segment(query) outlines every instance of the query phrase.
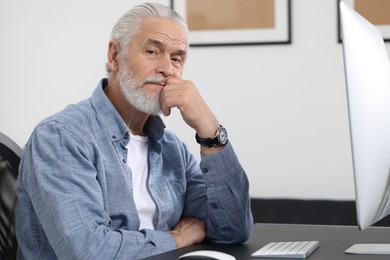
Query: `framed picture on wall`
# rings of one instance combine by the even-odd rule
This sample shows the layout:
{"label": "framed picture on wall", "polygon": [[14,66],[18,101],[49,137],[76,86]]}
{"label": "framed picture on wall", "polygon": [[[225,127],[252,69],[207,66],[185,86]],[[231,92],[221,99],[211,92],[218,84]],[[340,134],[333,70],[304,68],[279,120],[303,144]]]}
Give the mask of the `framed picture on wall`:
{"label": "framed picture on wall", "polygon": [[390,0],[337,0],[338,16],[338,42],[342,41],[341,25],[339,5],[339,1],[343,1],[349,6],[351,7],[366,19],[377,27],[380,31],[385,41],[390,41]]}
{"label": "framed picture on wall", "polygon": [[189,26],[189,41],[191,46],[212,46],[235,45],[277,44],[286,44],[291,43],[291,5],[290,0],[171,0],[171,7],[185,18]]}

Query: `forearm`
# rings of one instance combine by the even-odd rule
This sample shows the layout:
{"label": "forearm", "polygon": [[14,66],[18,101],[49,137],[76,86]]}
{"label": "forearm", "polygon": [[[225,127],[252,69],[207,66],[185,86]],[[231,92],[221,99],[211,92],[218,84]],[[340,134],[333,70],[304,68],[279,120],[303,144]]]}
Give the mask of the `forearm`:
{"label": "forearm", "polygon": [[208,200],[207,211],[208,212],[206,221],[207,227],[207,240],[223,243],[237,243],[244,242],[250,235],[253,225],[253,220],[250,207],[249,187],[249,183],[246,175],[233,151],[231,144],[229,142],[224,150],[217,154],[203,158],[200,165],[207,189],[207,196]]}
{"label": "forearm", "polygon": [[218,152],[222,150],[223,150],[224,146],[216,147],[208,147],[200,145],[201,149],[201,154],[205,156],[208,156]]}
{"label": "forearm", "polygon": [[206,235],[206,227],[203,221],[192,217],[188,217],[180,220],[179,222],[169,233],[175,240],[177,249],[179,248],[194,244],[199,243],[203,241]]}

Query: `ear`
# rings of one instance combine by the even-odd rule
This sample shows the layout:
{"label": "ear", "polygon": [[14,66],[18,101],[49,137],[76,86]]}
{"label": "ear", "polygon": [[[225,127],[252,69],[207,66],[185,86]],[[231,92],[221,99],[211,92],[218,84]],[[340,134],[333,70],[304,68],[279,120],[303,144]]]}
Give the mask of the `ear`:
{"label": "ear", "polygon": [[107,64],[110,70],[110,71],[114,72],[118,70],[119,66],[119,47],[117,42],[115,41],[111,41],[109,42],[108,51],[108,62]]}

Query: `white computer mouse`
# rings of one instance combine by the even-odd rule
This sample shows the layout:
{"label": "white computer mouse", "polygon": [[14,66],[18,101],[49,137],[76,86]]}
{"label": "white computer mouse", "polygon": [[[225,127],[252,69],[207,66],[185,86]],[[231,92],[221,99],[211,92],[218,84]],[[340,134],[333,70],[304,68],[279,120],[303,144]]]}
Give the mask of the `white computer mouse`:
{"label": "white computer mouse", "polygon": [[196,250],[198,251],[193,251],[182,255],[178,258],[183,259],[205,259],[224,260],[235,260],[237,259],[233,256],[229,254],[223,252],[212,250]]}

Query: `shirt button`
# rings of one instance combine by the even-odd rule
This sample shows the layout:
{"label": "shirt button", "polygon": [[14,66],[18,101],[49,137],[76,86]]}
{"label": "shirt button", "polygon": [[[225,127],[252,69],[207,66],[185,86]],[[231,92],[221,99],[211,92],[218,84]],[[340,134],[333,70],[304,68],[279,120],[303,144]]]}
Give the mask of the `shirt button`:
{"label": "shirt button", "polygon": [[114,135],[113,134],[112,139],[116,139],[116,136]]}
{"label": "shirt button", "polygon": [[211,205],[211,207],[215,209],[219,207],[216,205],[218,204],[214,203],[209,204]]}
{"label": "shirt button", "polygon": [[208,172],[208,168],[203,168],[202,171],[203,173],[207,173]]}
{"label": "shirt button", "polygon": [[124,137],[124,138],[126,141],[129,137],[129,133],[127,131]]}
{"label": "shirt button", "polygon": [[122,159],[123,163],[126,163],[126,159]]}

